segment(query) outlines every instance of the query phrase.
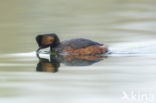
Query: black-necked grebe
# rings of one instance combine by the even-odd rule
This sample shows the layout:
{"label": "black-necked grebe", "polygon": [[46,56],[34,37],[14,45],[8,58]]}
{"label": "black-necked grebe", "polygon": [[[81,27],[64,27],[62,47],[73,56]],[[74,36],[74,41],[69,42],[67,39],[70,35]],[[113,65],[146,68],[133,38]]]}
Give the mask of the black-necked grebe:
{"label": "black-necked grebe", "polygon": [[106,46],[102,44],[98,43],[94,41],[82,38],[73,39],[69,40],[67,40],[60,42],[60,41],[57,35],[53,33],[49,34],[42,34],[37,36],[36,39],[37,42],[39,46],[39,49],[38,50],[45,48],[50,46],[51,51],[62,53],[65,53],[79,55],[90,55],[103,54],[107,52],[108,52],[108,50]]}

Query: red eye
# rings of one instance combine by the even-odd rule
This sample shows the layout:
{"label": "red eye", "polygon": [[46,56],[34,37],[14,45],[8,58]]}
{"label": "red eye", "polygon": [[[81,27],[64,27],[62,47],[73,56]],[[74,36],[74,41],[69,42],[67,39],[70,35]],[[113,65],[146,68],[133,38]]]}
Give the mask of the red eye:
{"label": "red eye", "polygon": [[41,42],[41,45],[44,45],[44,42]]}

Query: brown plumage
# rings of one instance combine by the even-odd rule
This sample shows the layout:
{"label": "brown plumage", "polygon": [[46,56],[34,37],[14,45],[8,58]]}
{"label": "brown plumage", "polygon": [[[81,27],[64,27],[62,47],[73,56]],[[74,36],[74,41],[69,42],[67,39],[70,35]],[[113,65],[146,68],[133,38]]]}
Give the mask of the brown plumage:
{"label": "brown plumage", "polygon": [[38,51],[39,50],[43,48],[45,48],[50,46],[51,50],[52,51],[60,53],[65,53],[73,55],[90,55],[103,54],[107,52],[108,52],[108,50],[106,46],[97,42],[90,40],[82,38],[73,39],[69,40],[67,40],[60,42],[60,41],[56,34],[41,34],[43,35],[38,35],[36,38],[36,40],[39,46],[39,47]]}

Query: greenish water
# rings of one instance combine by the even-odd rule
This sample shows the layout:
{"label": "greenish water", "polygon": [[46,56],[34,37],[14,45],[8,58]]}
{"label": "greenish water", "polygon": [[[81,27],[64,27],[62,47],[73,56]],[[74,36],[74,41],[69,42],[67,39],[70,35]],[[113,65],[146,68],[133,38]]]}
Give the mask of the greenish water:
{"label": "greenish water", "polygon": [[[155,82],[156,74],[155,65],[156,59],[156,12],[156,0],[108,0],[110,1],[102,0],[80,0],[78,1],[72,0],[15,0],[11,1],[7,0],[0,0],[0,7],[0,53],[0,102],[5,103],[53,103],[105,103],[155,103],[156,99],[156,80]],[[65,40],[73,38],[77,38],[81,37],[107,44],[112,54],[110,54],[103,60],[88,66],[68,66],[66,63],[62,62],[56,73],[48,72],[37,72],[36,69],[39,61],[35,54],[35,50],[38,48],[35,39],[36,35],[42,33],[53,33],[51,32],[57,33],[61,40]],[[42,54],[43,57],[49,58],[48,54],[44,55]]]}

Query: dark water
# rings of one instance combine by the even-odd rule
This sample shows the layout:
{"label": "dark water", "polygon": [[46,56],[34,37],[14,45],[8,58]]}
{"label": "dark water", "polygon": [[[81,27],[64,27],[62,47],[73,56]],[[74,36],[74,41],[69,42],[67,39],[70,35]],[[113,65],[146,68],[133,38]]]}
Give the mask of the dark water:
{"label": "dark water", "polygon": [[[15,0],[11,1],[5,0],[1,0],[0,5],[1,16],[0,17],[0,73],[0,102],[5,103],[42,103],[44,102],[49,103],[53,102],[58,103],[105,103],[103,102],[112,103],[155,103],[156,99],[156,84],[155,80],[156,76],[155,64],[156,60],[156,28],[156,6],[155,8],[156,1],[152,0],[95,0],[97,1],[90,0],[82,1],[84,0],[75,1],[71,0],[65,1],[67,0],[46,0],[42,1],[38,0],[29,0],[25,1]],[[61,40],[65,40],[73,38],[77,38],[81,37],[93,40],[102,43],[107,44],[111,53],[103,55],[103,60],[98,60],[100,61],[88,66],[69,66],[67,62],[61,62],[56,72],[40,72],[36,71],[37,66],[40,61],[36,56],[35,50],[38,48],[35,39],[36,35],[42,33],[50,33],[53,32],[57,33]],[[47,60],[50,59],[48,54],[42,54],[40,55]],[[49,67],[49,66],[54,68],[55,66],[46,63],[41,64]]]}

